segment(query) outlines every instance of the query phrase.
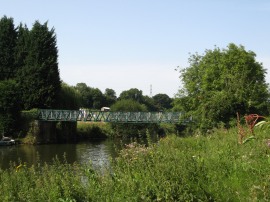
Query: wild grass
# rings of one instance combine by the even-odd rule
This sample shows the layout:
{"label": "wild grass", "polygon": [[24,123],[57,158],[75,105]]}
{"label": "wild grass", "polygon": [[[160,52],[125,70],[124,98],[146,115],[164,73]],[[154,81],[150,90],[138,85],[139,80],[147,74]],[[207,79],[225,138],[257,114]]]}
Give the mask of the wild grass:
{"label": "wild grass", "polygon": [[270,135],[265,131],[255,131],[255,138],[243,144],[238,144],[238,136],[237,129],[230,130],[217,130],[206,136],[199,136],[180,138],[174,135],[161,139],[158,143],[152,144],[148,147],[134,143],[127,145],[121,150],[118,158],[113,160],[111,168],[102,174],[92,169],[91,165],[76,165],[62,164],[57,161],[52,165],[27,167],[23,166],[0,171],[0,201],[270,201],[270,151],[267,141]]}
{"label": "wild grass", "polygon": [[78,123],[77,121],[77,137],[80,139],[104,139],[108,137],[109,137],[112,132],[111,131],[110,125],[106,123],[98,122],[96,123],[79,121]]}

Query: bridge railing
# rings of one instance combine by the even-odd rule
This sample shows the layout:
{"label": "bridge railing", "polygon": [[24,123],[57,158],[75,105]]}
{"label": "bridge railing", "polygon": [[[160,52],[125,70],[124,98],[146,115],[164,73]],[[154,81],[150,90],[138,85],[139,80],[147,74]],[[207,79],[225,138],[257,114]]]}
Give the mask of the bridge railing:
{"label": "bridge railing", "polygon": [[181,112],[116,112],[98,111],[76,110],[59,110],[43,109],[39,109],[38,114],[38,120],[47,121],[79,121],[96,122],[100,122],[135,123],[162,123],[160,122],[167,123],[178,123],[182,114]]}

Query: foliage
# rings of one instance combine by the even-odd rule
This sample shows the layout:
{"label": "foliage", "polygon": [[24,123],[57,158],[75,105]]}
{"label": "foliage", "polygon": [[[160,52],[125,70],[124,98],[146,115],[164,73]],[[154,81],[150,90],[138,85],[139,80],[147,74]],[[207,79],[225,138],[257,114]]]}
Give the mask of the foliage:
{"label": "foliage", "polygon": [[[27,38],[20,39],[22,46],[25,45],[25,47],[20,47],[20,50],[26,49],[28,54],[20,53],[16,53],[19,55],[23,55],[24,61],[23,67],[21,67],[17,75],[17,80],[20,87],[22,91],[22,97],[24,109],[39,108],[52,108],[56,106],[56,99],[58,95],[60,88],[60,79],[58,67],[58,52],[56,42],[56,35],[53,29],[49,30],[47,23],[40,24],[37,20],[28,34],[22,34],[19,36]],[[19,29],[23,29],[22,27]]]}
{"label": "foliage", "polygon": [[103,93],[97,88],[92,88],[88,86],[84,83],[78,83],[75,88],[80,93],[82,100],[82,106],[80,107],[87,108],[96,109],[100,109],[104,104],[104,98],[105,100]]}
{"label": "foliage", "polygon": [[36,119],[38,115],[38,109],[35,108],[30,110],[25,110],[21,111],[21,116],[22,118],[27,120],[32,121]]}
{"label": "foliage", "polygon": [[158,111],[158,109],[154,102],[153,98],[152,98],[148,96],[143,96],[143,99],[141,104],[145,105],[147,107],[148,111]]}
{"label": "foliage", "polygon": [[93,123],[85,122],[79,121],[81,122],[77,122],[77,136],[80,140],[87,139],[87,140],[92,139],[104,139],[111,135],[111,129],[109,124],[105,123]]}
{"label": "foliage", "polygon": [[0,81],[6,79],[12,78],[15,72],[16,72],[16,68],[14,64],[15,62],[14,58],[15,60],[14,54],[16,46],[16,42],[17,34],[16,29],[13,23],[13,18],[7,18],[5,15],[4,17],[0,19]]}
{"label": "foliage", "polygon": [[161,111],[172,108],[171,102],[172,104],[172,99],[166,94],[155,94],[157,95],[153,96],[154,104],[157,108],[160,112]]}
{"label": "foliage", "polygon": [[0,170],[1,179],[0,188],[2,192],[0,200],[4,202],[11,201],[60,201],[63,199],[70,201],[86,201],[85,191],[82,186],[81,178],[82,176],[82,172],[77,164],[71,165],[61,162],[56,158],[53,165],[46,165],[42,166],[39,164],[36,166],[26,167],[28,166],[20,162],[16,167],[9,170]]}
{"label": "foliage", "polygon": [[138,88],[131,88],[130,90],[122,91],[120,95],[119,96],[119,100],[133,100],[137,102],[142,103],[143,99],[143,95],[142,91],[137,89]]}
{"label": "foliage", "polygon": [[[17,29],[17,38],[15,52],[15,64],[12,65],[14,65],[19,69],[23,68],[25,64],[25,61],[30,51],[28,47],[29,41],[31,40],[30,36],[30,32],[26,25],[23,25],[21,22]],[[21,75],[16,75],[19,76]]]}
{"label": "foliage", "polygon": [[[134,137],[141,137],[146,135],[147,125],[148,124],[143,124],[141,123],[137,124],[131,123],[133,124],[125,123],[111,123],[111,126],[113,130],[114,135],[123,137],[127,138]],[[111,106],[111,111],[126,112],[142,112],[147,111],[147,110],[146,106],[141,104],[136,101],[130,99],[128,100],[123,100],[125,99],[117,101],[114,105]]]}
{"label": "foliage", "polygon": [[100,173],[90,165],[62,164],[57,160],[51,165],[42,166],[38,164],[30,167],[20,163],[8,170],[0,170],[0,188],[1,192],[0,201],[118,201],[270,201],[270,187],[269,172],[270,152],[268,143],[269,133],[256,131],[257,138],[245,144],[239,145],[237,141],[237,129],[215,130],[209,136],[197,136],[181,138],[174,136],[163,137],[158,143],[147,146],[134,143],[126,145],[120,152],[118,157],[112,163],[111,168]]}
{"label": "foliage", "polygon": [[0,98],[0,132],[2,136],[2,132],[3,133],[14,136],[14,132],[18,130],[16,126],[19,120],[20,116],[19,112],[20,108],[20,99],[18,96],[18,87],[15,82],[14,80],[3,80],[5,81],[0,81],[0,93],[1,91]]}
{"label": "foliage", "polygon": [[91,88],[90,90],[92,97],[92,101],[93,105],[92,106],[93,109],[101,109],[102,106],[103,108],[104,102],[104,97],[102,92],[97,88]]}
{"label": "foliage", "polygon": [[126,100],[124,99],[122,100],[117,101],[114,105],[111,106],[111,110],[113,111],[128,112],[139,112],[139,111],[143,112],[147,111],[147,110],[146,106],[143,105],[133,100],[129,99]]}
{"label": "foliage", "polygon": [[236,112],[243,114],[265,114],[267,107],[267,101],[269,97],[265,80],[265,69],[263,69],[262,65],[255,60],[255,53],[250,51],[246,51],[243,46],[237,46],[233,44],[229,44],[227,48],[222,50],[216,47],[214,50],[206,50],[204,55],[195,54],[190,56],[189,61],[190,66],[180,71],[183,84],[183,88],[179,90],[178,97],[174,102],[174,108],[186,112],[186,116],[192,116],[195,121],[198,125],[194,127],[200,128],[203,132],[211,128],[216,127],[221,123],[228,125],[231,119],[235,117]]}
{"label": "foliage", "polygon": [[74,87],[70,86],[67,84],[63,82],[61,84],[61,88],[59,96],[57,100],[58,100],[57,108],[62,109],[68,109],[70,110],[75,109],[79,109],[79,108],[81,105],[82,100],[81,99],[81,95]]}
{"label": "foliage", "polygon": [[120,94],[118,100],[133,100],[137,102],[146,106],[149,111],[157,111],[157,108],[154,103],[154,100],[148,96],[144,96],[142,91],[137,89],[138,88],[131,88],[131,89],[124,91]]}
{"label": "foliage", "polygon": [[105,89],[104,98],[105,96],[104,106],[108,106],[108,107],[112,105],[116,102],[117,98],[116,93],[113,89],[107,88]]}

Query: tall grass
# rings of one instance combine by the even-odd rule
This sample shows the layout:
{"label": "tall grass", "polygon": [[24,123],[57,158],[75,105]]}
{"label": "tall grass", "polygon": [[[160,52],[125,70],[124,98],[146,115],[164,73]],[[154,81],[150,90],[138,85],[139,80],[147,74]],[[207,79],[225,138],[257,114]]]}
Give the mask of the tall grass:
{"label": "tall grass", "polygon": [[110,136],[111,132],[111,129],[109,124],[100,122],[94,123],[80,121],[78,122],[77,123],[77,137],[80,139],[104,139]]}
{"label": "tall grass", "polygon": [[256,138],[242,145],[238,144],[238,136],[236,128],[229,131],[218,130],[207,136],[201,136],[180,138],[175,136],[171,136],[161,139],[157,144],[152,144],[148,147],[134,143],[125,146],[125,149],[121,150],[118,158],[113,160],[111,168],[101,174],[93,170],[91,165],[76,165],[62,164],[57,161],[51,166],[47,165],[43,167],[39,166],[12,168],[10,170],[0,171],[0,201],[7,201],[270,201],[270,151],[267,144],[268,132],[255,132]]}

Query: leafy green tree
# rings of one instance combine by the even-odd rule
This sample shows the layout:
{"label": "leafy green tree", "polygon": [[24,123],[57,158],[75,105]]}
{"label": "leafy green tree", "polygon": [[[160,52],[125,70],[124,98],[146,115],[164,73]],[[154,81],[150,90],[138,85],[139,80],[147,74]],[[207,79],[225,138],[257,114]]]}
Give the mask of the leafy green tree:
{"label": "leafy green tree", "polygon": [[75,88],[80,94],[82,100],[81,107],[88,108],[92,108],[93,103],[92,102],[92,98],[90,87],[89,87],[84,83],[77,83],[75,87]]}
{"label": "leafy green tree", "polygon": [[141,104],[143,104],[147,107],[148,111],[157,111],[158,110],[154,103],[154,102],[153,98],[152,98],[148,96],[143,96],[143,99]]}
{"label": "leafy green tree", "polygon": [[206,50],[204,55],[195,54],[190,56],[189,61],[190,66],[180,71],[183,84],[183,88],[179,90],[178,97],[174,102],[174,108],[186,112],[186,116],[192,116],[195,121],[193,124],[197,123],[197,125],[203,132],[210,128],[218,126],[221,123],[227,125],[236,117],[236,112],[243,114],[254,113],[265,114],[269,97],[265,76],[266,72],[261,63],[257,62],[255,58],[256,54],[251,51],[246,51],[243,46],[237,46],[234,44],[229,44],[227,48],[222,50],[216,47],[212,50]]}
{"label": "leafy green tree", "polygon": [[157,109],[154,105],[153,99],[148,96],[144,96],[142,91],[137,89],[138,88],[131,88],[131,89],[124,91],[120,94],[118,99],[121,100],[125,100],[130,99],[135,101],[146,106],[147,106],[148,111],[156,111]]}
{"label": "leafy green tree", "polygon": [[117,99],[116,92],[112,89],[106,88],[105,90],[104,97],[105,101],[104,99],[104,105],[109,107],[110,106],[115,103]]}
{"label": "leafy green tree", "polygon": [[137,89],[138,88],[132,88],[129,90],[123,91],[119,96],[119,100],[125,99],[124,100],[130,99],[138,102],[141,103],[143,102],[143,95],[142,91]]}
{"label": "leafy green tree", "polygon": [[[111,123],[112,128],[117,136],[126,137],[124,138],[137,137],[141,137],[146,135],[147,124],[137,124],[131,123],[133,124],[127,123]],[[138,112],[143,111],[141,112],[146,112],[147,110],[146,106],[139,103],[133,100],[129,99],[130,100],[120,100],[115,103],[115,104],[111,106],[111,111],[124,112]]]}
{"label": "leafy green tree", "polygon": [[[56,35],[54,29],[48,30],[47,22],[42,25],[37,20],[29,33],[29,40],[25,39],[18,39],[21,41],[26,41],[27,47],[27,53],[24,60],[24,66],[19,70],[17,78],[19,84],[21,88],[22,94],[22,98],[24,106],[24,109],[39,108],[53,108],[57,105],[56,100],[60,90],[60,79],[58,65],[58,51],[56,43]],[[27,34],[22,34],[21,37],[27,37]],[[25,53],[16,53],[19,55]]]}
{"label": "leafy green tree", "polygon": [[158,110],[164,110],[172,108],[171,102],[172,104],[172,99],[166,94],[155,94],[157,95],[153,96],[154,104]]}
{"label": "leafy green tree", "polygon": [[111,106],[111,110],[113,111],[130,112],[138,112],[143,111],[141,112],[146,112],[147,110],[146,106],[139,103],[133,100],[129,99],[130,100],[121,100],[117,101],[114,105]]}
{"label": "leafy green tree", "polygon": [[95,109],[99,109],[103,106],[104,102],[104,96],[102,92],[97,88],[92,88],[88,86],[84,83],[78,83],[76,86],[76,88],[81,95],[82,99],[82,106],[80,107]]}
{"label": "leafy green tree", "polygon": [[70,110],[75,109],[79,109],[81,106],[81,96],[79,92],[75,89],[75,87],[70,86],[67,84],[63,82],[61,84],[61,88],[58,100],[58,108],[61,109],[66,109]]}
{"label": "leafy green tree", "polygon": [[17,32],[13,22],[13,18],[7,18],[5,15],[4,17],[0,19],[0,80],[8,79],[13,77],[16,72],[16,68],[14,64],[16,62],[14,61],[15,57],[14,55],[16,44],[17,36]]}
{"label": "leafy green tree", "polygon": [[97,88],[90,88],[90,92],[92,97],[92,104],[93,102],[92,108],[95,109],[101,109],[102,106],[103,108],[104,102],[104,96],[102,92]]}

